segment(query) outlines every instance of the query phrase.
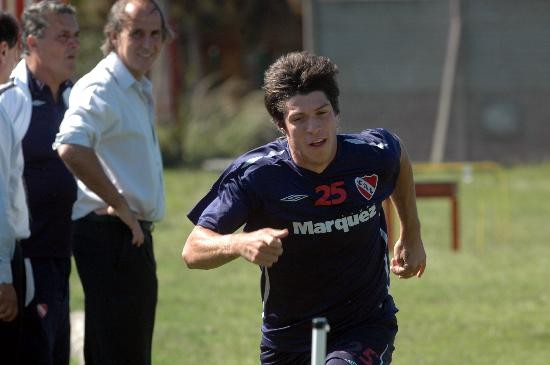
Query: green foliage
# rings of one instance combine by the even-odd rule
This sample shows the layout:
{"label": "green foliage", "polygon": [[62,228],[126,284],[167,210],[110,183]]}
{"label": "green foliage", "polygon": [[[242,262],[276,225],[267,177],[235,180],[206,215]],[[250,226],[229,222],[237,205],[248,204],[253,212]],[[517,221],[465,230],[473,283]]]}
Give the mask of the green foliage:
{"label": "green foliage", "polygon": [[[177,166],[183,162],[196,165],[209,158],[233,157],[254,147],[277,137],[278,133],[271,123],[263,105],[263,94],[258,90],[251,91],[251,85],[236,77],[221,82],[217,74],[203,75],[212,71],[202,68],[200,53],[191,46],[199,44],[206,33],[229,26],[239,28],[239,34],[252,49],[262,34],[261,28],[266,25],[261,21],[271,7],[287,7],[276,2],[253,1],[245,2],[234,0],[223,2],[211,0],[207,1],[195,1],[161,2],[178,36],[175,40],[187,56],[197,53],[184,63],[184,88],[181,96],[182,116],[176,125],[159,123],[158,133],[165,166]],[[100,49],[104,36],[102,31],[109,9],[113,2],[105,0],[87,1],[80,0],[71,2],[76,8],[81,31],[80,35],[81,49],[74,80],[78,79],[93,68],[103,56]],[[155,88],[163,86],[155,84]]]}
{"label": "green foliage", "polygon": [[204,79],[190,96],[189,109],[185,121],[186,128],[183,145],[185,161],[195,164],[210,158],[231,158],[277,137],[279,133],[270,121],[263,103],[263,93],[258,90],[248,92],[248,87],[241,79],[233,78],[225,81],[218,86],[213,86],[217,81],[215,76]]}
{"label": "green foliage", "polygon": [[[548,215],[550,164],[538,166],[519,167],[503,170],[475,170],[472,183],[462,183],[460,171],[448,173],[416,173],[418,179],[453,179],[460,182],[460,199],[462,246],[459,252],[450,251],[449,204],[443,199],[420,199],[418,205],[423,226],[422,233],[428,256],[428,265],[423,279],[392,280],[392,292],[400,309],[398,316],[400,329],[397,338],[393,364],[449,365],[546,364],[550,356],[550,294],[546,272],[550,255]],[[183,169],[166,171],[167,201],[167,215],[165,220],[157,225],[154,235],[159,282],[159,300],[153,350],[153,363],[159,365],[223,364],[228,365],[258,364],[261,315],[261,305],[258,268],[242,259],[211,271],[188,270],[180,260],[180,252],[192,227],[185,215],[217,178],[217,173]],[[82,292],[74,269],[71,284],[71,305],[73,309],[82,308]]]}
{"label": "green foliage", "polygon": [[81,29],[80,38],[80,54],[78,58],[76,74],[74,78],[75,81],[94,68],[97,63],[101,60],[103,56],[100,50],[100,46],[103,40],[103,36],[101,32],[93,29]]}
{"label": "green foliage", "polygon": [[182,129],[181,123],[174,125],[165,124],[161,125],[157,125],[156,131],[157,131],[164,167],[172,167],[179,166],[182,161]]}
{"label": "green foliage", "polygon": [[103,39],[103,28],[109,8],[112,2],[107,0],[96,0],[92,1],[74,0],[70,2],[77,10],[77,17],[80,28],[80,53],[77,64],[77,71],[74,80],[76,80],[93,68],[102,57],[100,49]]}

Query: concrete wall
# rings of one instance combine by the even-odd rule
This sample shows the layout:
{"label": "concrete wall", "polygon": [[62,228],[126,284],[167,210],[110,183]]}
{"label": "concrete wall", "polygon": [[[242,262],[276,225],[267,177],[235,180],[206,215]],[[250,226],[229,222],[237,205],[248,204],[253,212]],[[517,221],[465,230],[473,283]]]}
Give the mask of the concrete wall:
{"label": "concrete wall", "polygon": [[[315,53],[328,56],[339,65],[342,96],[342,130],[355,131],[368,127],[382,126],[393,130],[404,139],[414,160],[429,161],[438,107],[441,81],[446,52],[449,23],[449,0],[308,0],[304,8],[304,44]],[[444,152],[444,160],[493,160],[505,163],[546,160],[550,159],[550,149],[547,145],[550,134],[550,109],[547,105],[550,97],[550,1],[540,0],[460,0],[460,11],[462,28],[453,91],[452,105]]]}

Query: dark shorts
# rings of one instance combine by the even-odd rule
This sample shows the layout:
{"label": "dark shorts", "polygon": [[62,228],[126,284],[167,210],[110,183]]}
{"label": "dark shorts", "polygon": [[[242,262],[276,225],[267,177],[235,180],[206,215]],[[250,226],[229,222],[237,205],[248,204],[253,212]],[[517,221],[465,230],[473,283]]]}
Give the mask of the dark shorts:
{"label": "dark shorts", "polygon": [[[394,345],[395,333],[392,337],[386,330],[379,330],[377,338],[364,338],[360,340],[353,340],[343,343],[334,350],[327,353],[326,362],[327,365],[367,365],[390,364],[392,360],[392,356],[394,349]],[[377,331],[374,330],[370,332],[374,335]]]}
{"label": "dark shorts", "polygon": [[[384,313],[382,308],[379,318],[370,318],[368,321],[361,325],[338,334],[327,333],[327,348],[326,365],[375,365],[382,364],[386,365],[391,363],[394,346],[395,337],[398,330],[397,321],[394,313]],[[311,362],[311,352],[282,352],[265,346],[261,346],[261,365],[309,365]]]}

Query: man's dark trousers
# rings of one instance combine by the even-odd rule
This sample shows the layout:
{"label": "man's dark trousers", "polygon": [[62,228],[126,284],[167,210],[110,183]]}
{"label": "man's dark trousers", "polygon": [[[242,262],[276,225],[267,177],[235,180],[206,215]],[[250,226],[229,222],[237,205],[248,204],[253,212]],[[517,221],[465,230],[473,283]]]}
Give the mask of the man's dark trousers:
{"label": "man's dark trousers", "polygon": [[17,296],[18,306],[18,316],[11,322],[0,321],[0,358],[8,364],[20,364],[22,332],[22,317],[24,312],[24,308],[26,287],[26,281],[24,263],[20,245],[16,243],[13,257],[11,261],[12,277],[12,282]]}
{"label": "man's dark trousers", "polygon": [[25,309],[23,317],[23,351],[21,365],[68,365],[70,361],[70,339],[69,280],[71,269],[71,257],[52,258],[48,257],[32,257],[31,260],[35,290],[34,298]]}
{"label": "man's dark trousers", "polygon": [[157,288],[156,265],[153,250],[153,244],[149,224],[141,224],[146,241],[139,247],[131,244],[132,236],[130,229],[115,216],[98,216],[93,213],[75,222],[74,233],[74,255],[78,272],[83,286],[85,297],[85,329],[84,354],[87,365],[151,365],[152,339],[157,299]]}

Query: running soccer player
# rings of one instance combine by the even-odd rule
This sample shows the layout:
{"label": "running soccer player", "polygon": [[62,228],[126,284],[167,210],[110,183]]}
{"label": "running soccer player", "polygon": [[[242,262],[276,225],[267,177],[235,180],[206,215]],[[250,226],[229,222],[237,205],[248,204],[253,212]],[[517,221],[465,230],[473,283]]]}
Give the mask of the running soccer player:
{"label": "running soccer player", "polygon": [[[356,134],[337,134],[339,110],[336,76],[339,68],[327,58],[300,51],[282,56],[268,68],[264,81],[265,105],[273,121],[285,136],[238,157],[226,170],[203,199],[193,208],[188,217],[196,225],[183,247],[182,257],[189,268],[208,269],[218,267],[240,257],[260,266],[263,312],[261,364],[308,364],[310,360],[311,320],[316,317],[326,317],[331,327],[327,342],[327,365],[390,364],[397,330],[396,307],[389,292],[390,270],[400,278],[420,277],[425,270],[426,256],[421,238],[411,165],[404,147],[396,136],[384,129],[368,129]],[[387,232],[382,203],[388,196],[393,201],[402,227],[390,263],[388,255]],[[235,233],[243,225],[243,231]]]}

